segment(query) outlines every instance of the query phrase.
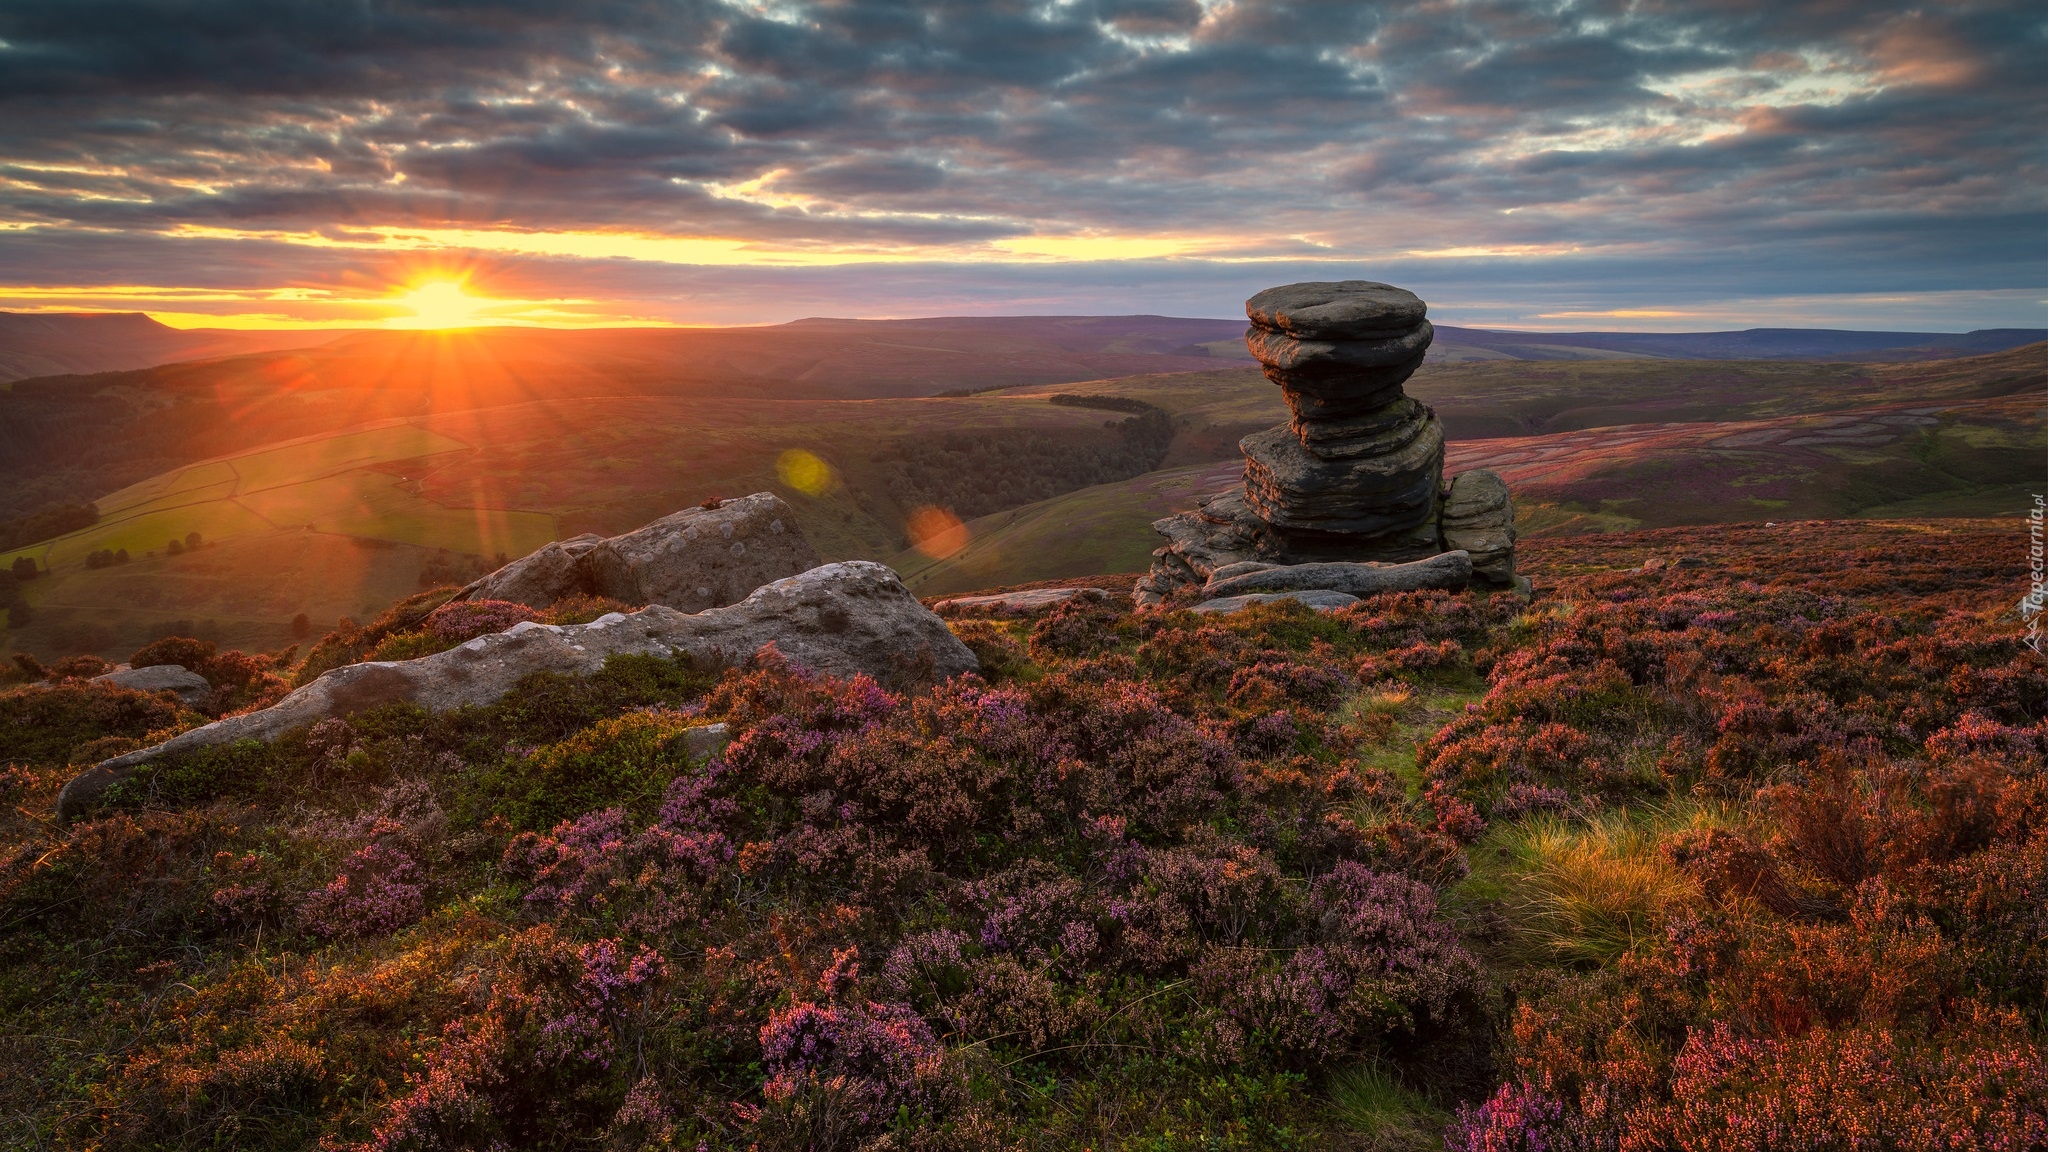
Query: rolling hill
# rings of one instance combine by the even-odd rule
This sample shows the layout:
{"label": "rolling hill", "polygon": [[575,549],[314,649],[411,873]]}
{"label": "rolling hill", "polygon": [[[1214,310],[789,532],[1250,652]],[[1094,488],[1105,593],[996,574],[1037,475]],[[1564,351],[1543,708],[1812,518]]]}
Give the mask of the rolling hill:
{"label": "rolling hill", "polygon": [[212,358],[318,345],[346,334],[332,330],[286,330],[172,329],[140,313],[57,314],[0,312],[0,383],[41,376],[139,369],[176,361]]}
{"label": "rolling hill", "polygon": [[[35,619],[9,636],[17,648],[124,652],[174,621],[247,648],[285,644],[299,612],[318,625],[370,612],[426,583],[458,579],[562,535],[621,530],[707,497],[773,488],[792,500],[823,555],[892,560],[921,593],[1144,567],[1153,543],[1149,522],[1235,480],[1238,438],[1286,418],[1279,394],[1253,367],[1186,355],[1173,340],[1200,332],[1142,319],[1074,326],[1069,348],[998,325],[876,326],[818,322],[787,327],[836,334],[777,354],[811,362],[803,398],[768,398],[707,359],[668,366],[668,332],[642,345],[567,341],[520,332],[351,338],[319,349],[83,379],[131,433],[103,435],[109,458],[140,468],[152,436],[189,455],[98,498],[99,523],[16,550],[49,571],[24,590]],[[2002,514],[2039,461],[2048,344],[1949,361],[1855,364],[1649,360],[1433,363],[1409,387],[1444,416],[1454,468],[1497,467],[1516,486],[1526,534],[1816,516]],[[918,385],[967,395],[844,398],[829,393],[907,387],[886,368],[907,338],[954,350],[959,365]],[[943,560],[914,550],[905,525],[926,504],[968,520],[968,546]],[[1171,439],[1136,445],[1129,412],[1047,403],[1059,393],[1134,401],[1160,410]],[[1177,369],[1091,379],[1095,365],[1121,363]],[[195,531],[204,546],[172,555],[169,544]],[[91,565],[94,556],[126,551],[127,563]],[[13,391],[63,396],[44,381]]]}
{"label": "rolling hill", "polygon": [[[1994,355],[1941,362],[1874,365],[1587,363],[1531,365],[1459,364],[1425,367],[1408,388],[1437,407],[1448,429],[1447,472],[1483,467],[1499,471],[1515,490],[1520,531],[1526,538],[1671,526],[1820,518],[1995,517],[2023,514],[2042,477],[2048,415],[2039,398],[2048,382],[2048,343]],[[909,550],[891,559],[916,591],[929,595],[1082,574],[1143,569],[1156,542],[1149,523],[1239,480],[1241,461],[1223,456],[1087,489],[968,522],[969,543],[956,555],[938,560]],[[1212,437],[1243,424],[1262,428],[1286,416],[1276,397],[1260,408],[1262,377],[1217,374],[1205,402],[1180,408],[1192,377],[1094,382],[1087,390],[1148,400],[1188,414],[1196,432]],[[1545,434],[1475,437],[1472,430],[1498,427],[1558,429]]]}

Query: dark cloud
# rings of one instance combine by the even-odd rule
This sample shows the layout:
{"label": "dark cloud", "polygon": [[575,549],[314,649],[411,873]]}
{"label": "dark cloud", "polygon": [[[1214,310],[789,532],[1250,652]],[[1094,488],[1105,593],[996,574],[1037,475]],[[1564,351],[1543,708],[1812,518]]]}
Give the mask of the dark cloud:
{"label": "dark cloud", "polygon": [[[1863,291],[1877,267],[1901,286],[2004,287],[2048,231],[2044,147],[2029,118],[2048,100],[2048,24],[2029,0],[1941,5],[1835,0],[1482,0],[1371,5],[1335,0],[14,0],[0,7],[0,239],[14,283],[73,282],[90,267],[127,283],[161,282],[167,232],[190,228],[304,232],[336,226],[621,231],[746,238],[771,247],[917,248],[1089,231],[1203,237],[1240,257],[1320,250],[1396,263],[1410,251],[1515,249],[1517,259],[1637,261],[1647,270],[1730,266],[1756,281],[1738,293]],[[1100,272],[1062,265],[993,275],[1023,308],[1063,275],[1078,299],[1101,290]],[[252,239],[168,266],[277,269],[280,246]],[[897,271],[880,278],[906,292],[951,278]],[[626,279],[676,286],[693,273],[652,266]],[[382,257],[298,250],[308,268]],[[836,284],[852,274],[811,272],[812,283]]]}

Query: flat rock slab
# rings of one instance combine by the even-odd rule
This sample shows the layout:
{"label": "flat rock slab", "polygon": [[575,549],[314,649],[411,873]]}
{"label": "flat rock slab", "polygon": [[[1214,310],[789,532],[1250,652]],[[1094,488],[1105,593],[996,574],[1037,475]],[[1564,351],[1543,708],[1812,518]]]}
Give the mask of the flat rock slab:
{"label": "flat rock slab", "polygon": [[1215,598],[1193,606],[1189,611],[1199,614],[1230,613],[1255,605],[1285,601],[1295,601],[1318,611],[1333,611],[1359,602],[1360,598],[1346,593],[1323,590],[1302,590],[1297,591],[1270,593],[1255,593]]}
{"label": "flat rock slab", "polygon": [[1411,292],[1379,281],[1350,280],[1334,282],[1303,282],[1266,289],[1246,300],[1246,317],[1260,327],[1306,339],[1373,339],[1396,335],[1421,323],[1427,315],[1426,304]]}
{"label": "flat rock slab", "polygon": [[197,673],[178,665],[154,665],[122,669],[91,678],[90,682],[106,684],[146,692],[172,691],[187,703],[195,703],[207,697],[213,690],[213,685]]}
{"label": "flat rock slab", "polygon": [[1462,590],[1472,581],[1473,571],[1470,555],[1462,551],[1453,551],[1410,563],[1390,564],[1326,562],[1282,566],[1211,581],[1203,589],[1212,598],[1258,593],[1324,590],[1358,596],[1429,589]]}
{"label": "flat rock slab", "polygon": [[739,664],[770,646],[796,665],[835,676],[865,674],[890,687],[903,688],[976,670],[980,663],[937,616],[913,598],[892,569],[869,561],[833,563],[761,587],[737,605],[692,614],[657,605],[630,614],[612,613],[588,624],[562,626],[523,622],[504,632],[482,636],[451,650],[411,660],[365,663],[334,669],[269,708],[228,718],[178,735],[167,742],[106,760],[66,784],[57,801],[60,820],[79,813],[135,767],[164,755],[249,739],[268,741],[328,717],[345,716],[388,704],[408,703],[436,712],[495,702],[533,672],[586,675],[599,671],[610,656],[687,654],[701,660]]}
{"label": "flat rock slab", "polygon": [[936,603],[935,610],[1018,614],[1051,607],[1075,598],[1107,599],[1108,595],[1099,589],[1080,587],[1065,587],[953,598]]}

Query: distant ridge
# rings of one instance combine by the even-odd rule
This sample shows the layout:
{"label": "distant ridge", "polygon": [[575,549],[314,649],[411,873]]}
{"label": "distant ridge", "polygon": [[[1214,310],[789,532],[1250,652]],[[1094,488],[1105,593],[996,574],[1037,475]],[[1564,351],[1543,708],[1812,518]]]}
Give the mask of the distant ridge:
{"label": "distant ridge", "polygon": [[[896,340],[937,336],[968,345],[923,350],[943,353],[1020,342],[1042,353],[1057,350],[1085,357],[1158,357],[1156,372],[1202,369],[1201,359],[1245,360],[1242,321],[1148,315],[1076,316],[963,316],[876,320],[818,317],[759,327],[583,329],[492,327],[482,339],[520,346],[529,354],[545,347],[575,361],[611,350],[666,359],[689,347],[781,346],[783,332],[808,345],[823,340],[885,348]],[[1521,332],[1438,325],[1432,360],[1510,359],[1543,361],[1635,358],[1892,362],[1944,359],[1993,353],[2048,339],[2048,329],[1999,328],[1957,333],[1770,328],[1701,333]],[[0,384],[33,377],[142,369],[173,363],[311,347],[402,343],[419,335],[385,330],[281,330],[173,329],[141,313],[0,313]],[[1141,370],[1134,362],[1098,366],[1108,376]],[[912,394],[937,390],[919,383],[881,393]]]}
{"label": "distant ridge", "polygon": [[1700,333],[1514,332],[1437,325],[1436,340],[1439,344],[1495,350],[1519,359],[1575,359],[1574,349],[1673,359],[1737,359],[1894,362],[1953,358],[1993,353],[2048,340],[2048,329],[1999,328],[1959,333],[1862,331],[1822,329],[1767,328]]}
{"label": "distant ridge", "polygon": [[[1437,324],[1435,344],[1445,349],[1481,349],[1503,358],[1536,360],[1625,358],[1807,360],[1843,362],[1894,362],[1956,358],[2004,351],[2048,339],[2048,328],[1996,328],[1961,333],[1779,328],[1683,333],[1511,331]],[[982,329],[1031,334],[1076,347],[1100,348],[1105,339],[1118,340],[1122,349],[1186,354],[1199,346],[1210,346],[1210,353],[1236,359],[1231,350],[1214,345],[1240,343],[1244,322],[1144,315],[1115,316],[1039,315],[1031,316],[948,316],[879,320],[821,317],[802,318],[779,327],[809,331],[879,332],[893,327],[908,330]]]}
{"label": "distant ridge", "polygon": [[331,330],[282,330],[174,329],[140,313],[0,313],[0,383],[39,376],[88,373],[145,368],[176,361],[202,359],[317,345],[345,334]]}

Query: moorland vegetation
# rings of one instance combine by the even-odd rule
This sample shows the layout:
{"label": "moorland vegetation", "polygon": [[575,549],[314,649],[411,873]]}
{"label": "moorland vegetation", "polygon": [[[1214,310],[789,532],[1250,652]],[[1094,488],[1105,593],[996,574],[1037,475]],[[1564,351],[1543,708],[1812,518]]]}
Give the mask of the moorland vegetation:
{"label": "moorland vegetation", "polygon": [[[171,641],[136,659],[186,664],[215,685],[198,707],[86,681],[104,662],[22,663],[0,702],[0,1064],[6,1139],[27,1147],[927,1149],[2022,1149],[2048,1140],[2048,670],[2014,617],[2023,559],[2010,524],[1952,521],[1664,530],[1524,543],[1539,599],[1444,593],[1385,595],[1325,616],[1282,604],[1218,618],[1078,601],[1030,618],[955,617],[984,673],[904,695],[767,661],[736,668],[620,659],[587,681],[537,676],[500,704],[435,717],[401,706],[325,722],[272,746],[238,745],[156,763],[68,827],[47,818],[54,791],[79,766],[277,695],[334,662],[422,654],[532,613],[423,594],[310,649],[253,656]],[[686,732],[718,720],[733,742],[709,761],[690,757]],[[577,602],[542,615],[583,620],[608,606]]]}

